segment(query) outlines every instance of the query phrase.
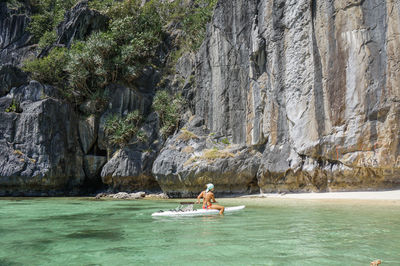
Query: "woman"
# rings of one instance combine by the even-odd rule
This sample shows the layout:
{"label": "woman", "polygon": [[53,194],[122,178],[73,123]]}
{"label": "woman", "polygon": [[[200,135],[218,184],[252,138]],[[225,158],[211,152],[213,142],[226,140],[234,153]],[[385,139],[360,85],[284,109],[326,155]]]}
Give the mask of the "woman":
{"label": "woman", "polygon": [[201,192],[198,196],[197,198],[197,202],[198,204],[200,203],[200,199],[203,198],[203,209],[215,209],[221,211],[218,213],[223,214],[224,212],[224,207],[216,204],[212,204],[212,203],[216,203],[213,192],[212,192],[214,189],[214,185],[210,183],[211,184],[207,184],[207,186],[206,190]]}

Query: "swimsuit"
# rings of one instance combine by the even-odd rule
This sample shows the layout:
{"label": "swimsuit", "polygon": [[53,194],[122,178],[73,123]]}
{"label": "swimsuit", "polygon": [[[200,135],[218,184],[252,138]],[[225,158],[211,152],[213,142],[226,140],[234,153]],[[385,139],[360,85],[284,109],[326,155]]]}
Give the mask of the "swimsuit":
{"label": "swimsuit", "polygon": [[205,209],[210,209],[212,205],[210,202],[210,205],[206,205],[202,208]]}

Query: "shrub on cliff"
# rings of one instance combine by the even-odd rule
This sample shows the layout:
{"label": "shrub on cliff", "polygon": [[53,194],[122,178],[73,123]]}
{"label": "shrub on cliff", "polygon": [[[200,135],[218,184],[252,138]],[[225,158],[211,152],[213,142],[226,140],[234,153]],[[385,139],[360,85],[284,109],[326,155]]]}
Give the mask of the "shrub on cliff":
{"label": "shrub on cliff", "polygon": [[[144,66],[151,64],[157,48],[161,42],[162,29],[159,15],[154,5],[150,4],[140,7],[139,1],[126,1],[114,4],[107,12],[111,19],[109,29],[105,32],[94,32],[87,40],[74,43],[70,50],[63,50],[61,60],[61,48],[54,48],[47,57],[27,62],[25,66],[26,70],[32,73],[34,78],[42,82],[58,86],[67,83],[62,80],[68,81],[68,86],[64,86],[67,92],[76,96],[81,99],[88,98],[111,83],[117,82],[134,86],[134,81],[139,77]],[[49,33],[46,38],[53,38]],[[56,69],[54,73],[50,69]]]}
{"label": "shrub on cliff", "polygon": [[78,42],[73,45],[69,52],[69,58],[65,68],[66,72],[68,73],[67,78],[69,82],[69,88],[85,98],[88,98],[99,90],[101,90],[111,82],[116,81],[115,66],[112,62],[113,58],[117,56],[117,48],[116,44],[110,36],[106,33],[93,33],[86,42]]}
{"label": "shrub on cliff", "polygon": [[161,128],[160,131],[161,135],[165,138],[174,133],[174,132],[178,127],[178,123],[179,123],[184,104],[184,101],[181,95],[178,94],[173,97],[167,91],[163,90],[157,92],[155,98],[154,98],[152,107],[157,113],[160,119]]}
{"label": "shrub on cliff", "polygon": [[105,123],[105,133],[108,140],[109,144],[118,146],[121,148],[129,144],[131,140],[135,137],[136,142],[145,141],[145,134],[140,129],[143,119],[141,115],[140,115],[138,111],[135,111],[130,113],[124,117],[117,115],[110,115],[107,119]]}
{"label": "shrub on cliff", "polygon": [[49,84],[60,86],[62,86],[66,78],[68,73],[64,70],[64,66],[66,65],[69,60],[68,51],[66,48],[60,48],[56,47],[49,52],[48,56],[42,58],[26,61],[23,70],[31,73],[33,79]]}
{"label": "shrub on cliff", "polygon": [[[177,40],[180,47],[178,48],[187,51],[196,51],[200,46],[204,39],[206,31],[206,25],[211,19],[217,0],[195,0],[191,1],[179,0],[164,3],[159,6],[161,16],[165,24],[169,23],[173,21],[177,22],[180,28],[183,32],[183,35]],[[160,0],[153,0],[154,3]],[[183,54],[182,50],[179,54]]]}
{"label": "shrub on cliff", "polygon": [[78,2],[80,0],[30,0],[30,5],[34,14],[31,17],[31,21],[28,26],[28,30],[33,36],[33,42],[35,43],[39,42],[41,46],[45,46],[52,43],[54,39],[48,38],[51,36],[53,37],[55,32],[54,31],[55,27],[63,20],[65,12]]}

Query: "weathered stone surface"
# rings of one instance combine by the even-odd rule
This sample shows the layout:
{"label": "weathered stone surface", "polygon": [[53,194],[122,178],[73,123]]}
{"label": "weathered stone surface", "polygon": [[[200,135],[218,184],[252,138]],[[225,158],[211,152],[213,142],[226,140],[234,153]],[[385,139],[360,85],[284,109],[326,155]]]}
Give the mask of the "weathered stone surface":
{"label": "weathered stone surface", "polygon": [[[180,90],[189,102],[190,110],[196,117],[188,122],[187,126],[169,140],[153,165],[163,141],[159,139],[157,125],[149,121],[143,126],[150,139],[147,143],[129,145],[115,154],[102,170],[103,181],[114,188],[129,191],[157,186],[154,175],[163,190],[172,196],[192,196],[198,193],[206,182],[214,182],[218,193],[245,193],[260,188],[263,192],[280,191],[320,191],[391,188],[400,186],[400,10],[399,1],[297,0],[274,1],[270,0],[233,0],[219,2],[207,31],[207,37],[195,59],[190,53],[181,58],[176,66],[177,75],[169,78],[165,86],[173,91]],[[0,186],[0,191],[28,192],[49,190],[58,191],[81,184],[83,176],[83,155],[80,145],[86,154],[95,147],[103,153],[108,148],[104,135],[104,121],[109,114],[125,115],[135,109],[146,115],[150,113],[152,99],[160,77],[159,72],[152,67],[147,67],[133,89],[114,84],[107,88],[111,98],[106,111],[89,101],[79,107],[85,115],[94,115],[99,121],[82,122],[80,128],[72,108],[56,98],[55,90],[32,81],[27,87],[25,77],[0,76],[0,96],[9,93],[0,99]],[[10,63],[17,65],[31,52],[29,44],[30,35],[25,31],[29,16],[16,10],[9,10],[3,1],[0,5],[0,65]],[[94,30],[101,29],[107,18],[87,8],[86,2],[79,4],[70,11],[58,29],[59,37],[57,44],[69,46],[73,40],[83,39]],[[174,38],[183,32],[171,23],[171,33],[166,50],[175,45]],[[20,104],[21,113],[5,113],[14,100]],[[86,171],[89,177],[99,169],[93,165]],[[161,52],[159,61],[167,60],[167,51]]]}
{"label": "weathered stone surface", "polygon": [[82,166],[82,153],[78,144],[76,117],[70,105],[54,98],[49,96],[55,92],[50,86],[45,86],[33,81],[28,85],[13,89],[5,98],[16,99],[20,104],[22,113],[5,112],[1,109],[0,116],[0,195],[43,195],[41,194],[52,195],[73,191],[83,183],[85,177]]}
{"label": "weathered stone surface", "polygon": [[154,163],[152,170],[163,191],[173,197],[189,197],[196,196],[200,191],[204,189],[205,184],[212,183],[216,186],[216,195],[227,194],[258,192],[256,177],[261,155],[260,153],[241,145],[230,145],[225,137],[216,135],[203,128],[203,120],[198,118],[192,118],[187,127],[183,129],[175,136],[167,141],[165,146]]}
{"label": "weathered stone surface", "polygon": [[107,89],[107,94],[110,95],[110,100],[107,108],[105,112],[101,115],[99,123],[98,142],[98,147],[106,151],[107,147],[107,142],[105,138],[104,129],[105,122],[109,115],[116,114],[123,116],[138,109],[141,115],[149,114],[151,106],[153,94],[151,93],[145,93],[137,91],[137,90],[118,85],[110,85]]}
{"label": "weathered stone surface", "polygon": [[92,179],[99,177],[102,168],[107,161],[107,159],[105,156],[85,155],[83,160],[84,166],[84,170],[87,178]]}
{"label": "weathered stone surface", "polygon": [[11,89],[11,88],[20,86],[25,84],[28,82],[28,78],[26,74],[18,68],[12,65],[8,64],[6,65],[0,65],[0,97],[1,97],[7,94]]}
{"label": "weathered stone surface", "polygon": [[56,44],[62,44],[68,47],[71,45],[74,40],[83,40],[93,32],[98,31],[104,30],[108,23],[108,18],[97,11],[89,9],[87,0],[84,0],[75,5],[72,9],[66,12],[63,22],[58,25],[57,30],[58,40],[57,38]]}
{"label": "weathered stone surface", "polygon": [[119,150],[103,168],[101,174],[103,183],[111,186],[114,190],[125,191],[133,191],[142,189],[149,190],[159,190],[159,187],[151,173],[151,164],[154,160],[156,155],[153,151],[139,151],[126,147],[125,149]]}
{"label": "weathered stone surface", "polygon": [[145,196],[146,198],[155,199],[167,199],[169,198],[168,195],[167,195],[164,193],[159,193],[155,194],[146,194]]}
{"label": "weathered stone surface", "polygon": [[153,112],[147,119],[141,129],[146,136],[147,141],[128,145],[122,149],[115,152],[113,156],[103,168],[101,174],[103,183],[110,185],[114,190],[125,191],[133,191],[141,189],[152,191],[160,191],[160,188],[155,179],[151,171],[152,166],[163,143],[158,133],[159,132],[158,125],[159,124],[157,115]]}
{"label": "weathered stone surface", "polygon": [[29,43],[31,36],[26,30],[26,28],[29,23],[30,19],[28,15],[24,9],[24,5],[19,9],[9,9],[6,2],[2,1],[0,4],[0,65],[6,64],[19,65],[22,61],[22,59],[27,57],[30,54],[32,54],[34,47],[30,47]]}
{"label": "weathered stone surface", "polygon": [[84,154],[87,154],[94,144],[97,138],[97,125],[98,127],[96,116],[92,115],[88,117],[79,121],[79,126],[78,124],[79,130],[79,137],[82,148]]}
{"label": "weathered stone surface", "polygon": [[146,194],[145,192],[130,193],[122,192],[118,192],[120,193],[110,195],[112,198],[117,199],[137,199],[144,198]]}
{"label": "weathered stone surface", "polygon": [[234,143],[264,148],[264,152],[258,172],[258,181],[262,191],[319,191],[399,187],[400,183],[400,81],[399,54],[400,8],[396,1],[347,1],[343,0],[327,1],[277,1],[235,0],[219,2],[206,38],[197,56],[195,99],[195,114],[205,119],[206,126],[213,132],[218,132],[229,137]]}

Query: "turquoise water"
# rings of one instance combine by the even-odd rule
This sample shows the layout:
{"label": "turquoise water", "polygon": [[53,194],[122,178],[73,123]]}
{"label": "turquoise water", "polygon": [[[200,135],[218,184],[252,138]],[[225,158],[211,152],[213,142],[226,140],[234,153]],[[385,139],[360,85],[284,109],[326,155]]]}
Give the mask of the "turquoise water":
{"label": "turquoise water", "polygon": [[105,200],[97,201],[85,198],[51,198],[21,199],[0,199],[0,265],[256,265],[369,265],[370,261],[378,258],[382,260],[384,265],[400,265],[400,203],[332,202],[298,201],[290,200],[222,199],[220,203],[230,206],[246,204],[246,209],[238,213],[222,216],[173,218],[151,218],[151,213],[160,209],[170,209],[177,206],[176,201],[152,201],[148,200],[126,201]]}

